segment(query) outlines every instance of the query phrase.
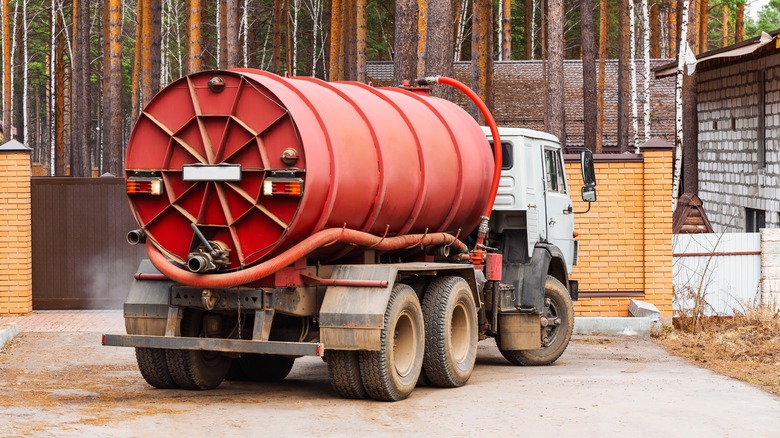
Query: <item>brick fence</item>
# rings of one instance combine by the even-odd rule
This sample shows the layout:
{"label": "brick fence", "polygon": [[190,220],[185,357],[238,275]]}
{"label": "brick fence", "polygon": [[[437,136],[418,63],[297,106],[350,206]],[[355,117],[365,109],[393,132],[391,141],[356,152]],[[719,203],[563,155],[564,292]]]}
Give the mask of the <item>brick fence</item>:
{"label": "brick fence", "polygon": [[[574,269],[571,277],[580,281],[580,299],[575,306],[576,316],[628,316],[628,305],[632,298],[650,302],[657,306],[664,317],[671,317],[673,309],[672,254],[672,145],[653,146],[649,142],[640,155],[630,154],[595,155],[598,199],[587,214],[578,214],[575,218],[575,229],[579,234],[579,263]],[[572,191],[575,211],[583,211],[588,208],[577,192],[582,183],[579,163],[574,156],[567,156],[566,169]]]}
{"label": "brick fence", "polygon": [[32,267],[31,198],[30,179],[31,175],[30,150],[22,144],[13,140],[0,146],[0,315],[26,315],[32,312]]}

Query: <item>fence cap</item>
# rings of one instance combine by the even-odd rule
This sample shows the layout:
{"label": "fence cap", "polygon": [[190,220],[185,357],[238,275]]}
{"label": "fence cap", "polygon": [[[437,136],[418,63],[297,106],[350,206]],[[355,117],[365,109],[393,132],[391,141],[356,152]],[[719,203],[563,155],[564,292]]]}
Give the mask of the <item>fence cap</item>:
{"label": "fence cap", "polygon": [[1,145],[0,146],[0,152],[24,151],[30,152],[32,150],[23,144],[12,138],[11,140]]}
{"label": "fence cap", "polygon": [[657,137],[651,138],[642,145],[640,145],[640,149],[644,151],[645,150],[653,149],[658,150],[669,150],[674,149],[674,144],[671,143],[661,138]]}

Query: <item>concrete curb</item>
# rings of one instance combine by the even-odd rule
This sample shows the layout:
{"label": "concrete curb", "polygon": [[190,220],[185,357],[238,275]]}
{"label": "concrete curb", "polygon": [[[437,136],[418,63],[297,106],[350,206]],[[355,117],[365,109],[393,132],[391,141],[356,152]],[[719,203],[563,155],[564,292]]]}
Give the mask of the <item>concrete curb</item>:
{"label": "concrete curb", "polygon": [[1,351],[5,344],[11,341],[14,337],[18,335],[19,331],[16,323],[8,323],[0,326],[0,349]]}
{"label": "concrete curb", "polygon": [[636,317],[575,317],[574,322],[574,334],[601,334],[614,335],[637,336],[650,336],[651,332],[652,321],[650,318]]}

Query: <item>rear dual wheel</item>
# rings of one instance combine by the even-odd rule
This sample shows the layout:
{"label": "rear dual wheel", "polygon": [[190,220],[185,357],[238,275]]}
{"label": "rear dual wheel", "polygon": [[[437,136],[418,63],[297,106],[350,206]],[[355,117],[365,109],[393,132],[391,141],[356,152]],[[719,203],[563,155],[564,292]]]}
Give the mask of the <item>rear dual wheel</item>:
{"label": "rear dual wheel", "polygon": [[[217,387],[227,375],[231,362],[230,358],[218,352],[191,350],[166,350],[167,365],[173,380],[179,388],[194,390],[212,389]],[[199,311],[185,311],[181,324],[181,331],[183,337],[203,337],[203,313]]]}

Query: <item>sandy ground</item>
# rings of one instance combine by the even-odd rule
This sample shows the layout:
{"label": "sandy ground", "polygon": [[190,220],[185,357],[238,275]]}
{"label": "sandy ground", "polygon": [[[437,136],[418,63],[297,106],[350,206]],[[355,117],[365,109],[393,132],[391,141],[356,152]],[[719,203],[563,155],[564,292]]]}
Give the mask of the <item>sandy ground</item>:
{"label": "sandy ground", "polygon": [[337,399],[330,387],[326,365],[318,358],[299,358],[288,379],[278,384],[224,383],[216,390],[201,392],[155,390],[145,384],[136,368],[133,349],[100,346],[100,333],[23,333],[0,353],[0,436],[267,436],[294,435],[335,436],[517,436],[530,433],[534,436],[700,436],[779,437],[780,399],[749,385],[688,364],[685,360],[672,356],[648,339],[577,337],[562,358],[552,367],[525,368],[512,366],[503,360],[492,341],[480,343],[478,366],[466,387],[455,389],[417,388],[409,399],[395,403]]}

